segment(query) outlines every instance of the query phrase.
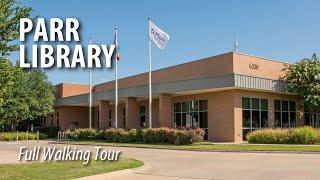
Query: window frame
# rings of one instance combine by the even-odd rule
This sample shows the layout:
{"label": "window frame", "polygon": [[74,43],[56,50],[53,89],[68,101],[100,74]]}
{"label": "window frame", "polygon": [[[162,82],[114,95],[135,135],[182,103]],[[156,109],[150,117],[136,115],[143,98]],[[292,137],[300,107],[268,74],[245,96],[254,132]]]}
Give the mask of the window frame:
{"label": "window frame", "polygon": [[[269,126],[269,106],[269,99],[264,98],[254,97],[243,96],[241,99],[242,105],[242,114],[245,111],[250,111],[250,127],[244,127],[243,124],[243,114],[242,115],[242,129],[245,130],[249,130],[251,131],[264,128],[268,128]],[[257,128],[252,126],[253,112],[254,111],[258,111],[259,113],[259,124]],[[268,125],[267,127],[262,127],[262,112],[267,113],[267,117]],[[243,100],[245,99],[249,99],[249,108],[243,108]],[[256,98],[259,102],[259,106],[257,110],[257,108],[253,108],[253,100],[256,100]],[[267,109],[263,109],[262,106],[262,101],[266,101],[267,105]]]}
{"label": "window frame", "polygon": [[[174,102],[173,106],[173,114],[174,126],[175,128],[180,127],[199,127],[200,129],[200,113],[204,113],[204,112],[208,113],[208,101],[207,99],[198,99],[194,100],[189,100]],[[187,118],[185,119],[186,123],[186,126],[183,125],[184,114],[189,115],[191,119],[190,120],[190,126],[187,126]],[[206,110],[200,110],[200,101],[205,101],[206,103]],[[192,116],[192,114],[197,114],[198,121],[197,122],[197,126],[194,126],[194,120]],[[176,119],[176,115],[180,116],[180,124],[181,125],[177,126]],[[184,103],[188,104],[187,105],[187,107],[186,111],[184,111],[183,104]],[[180,108],[175,108],[177,103],[178,104],[180,105]],[[196,106],[196,105],[197,102],[197,109],[192,108],[194,107]],[[195,104],[192,107],[191,103]],[[176,109],[179,110],[180,109],[180,111],[176,111]],[[209,129],[207,128],[201,128],[204,129]],[[207,113],[207,116],[208,118],[208,114]]]}
{"label": "window frame", "polygon": [[[274,127],[277,128],[292,128],[296,127],[297,123],[297,102],[293,100],[283,99],[274,99],[274,116],[275,118],[276,117],[276,113],[280,113],[280,127],[276,126],[276,122],[275,125]],[[287,113],[288,117],[288,127],[283,127],[283,113]],[[291,125],[291,113],[294,113],[295,115],[294,126]],[[280,102],[280,110],[276,110],[275,105],[277,100],[278,101]],[[287,101],[288,106],[287,110],[283,110],[283,102],[284,102]],[[291,110],[291,103],[294,103],[294,111]],[[274,121],[276,121],[276,119],[274,118]]]}

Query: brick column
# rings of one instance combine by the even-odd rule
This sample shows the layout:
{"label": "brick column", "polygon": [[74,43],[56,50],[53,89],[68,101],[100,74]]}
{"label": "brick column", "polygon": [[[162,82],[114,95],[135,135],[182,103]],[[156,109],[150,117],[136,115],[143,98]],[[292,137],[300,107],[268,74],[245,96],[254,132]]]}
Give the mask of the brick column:
{"label": "brick column", "polygon": [[270,98],[269,100],[268,98],[268,109],[269,115],[268,113],[269,119],[269,128],[273,128],[275,127],[275,123],[274,110],[274,99]]}
{"label": "brick column", "polygon": [[125,100],[125,115],[126,123],[125,121],[126,128],[130,129],[131,128],[138,128],[139,126],[139,106],[137,101],[135,97],[127,97]]}
{"label": "brick column", "polygon": [[110,108],[109,101],[104,101],[104,100],[99,102],[99,129],[106,129],[108,126],[109,110]]}
{"label": "brick column", "polygon": [[167,94],[160,94],[159,99],[159,127],[173,127],[172,112],[172,100],[171,95]]}

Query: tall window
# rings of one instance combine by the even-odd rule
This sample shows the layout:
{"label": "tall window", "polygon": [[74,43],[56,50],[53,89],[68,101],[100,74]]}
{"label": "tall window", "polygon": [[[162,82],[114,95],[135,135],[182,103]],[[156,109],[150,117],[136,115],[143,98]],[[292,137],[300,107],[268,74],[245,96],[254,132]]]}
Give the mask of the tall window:
{"label": "tall window", "polygon": [[305,107],[304,110],[304,124],[310,126],[317,128],[319,128],[320,126],[319,120],[316,119],[316,114],[310,112],[312,111],[307,107]]}
{"label": "tall window", "polygon": [[109,109],[109,127],[112,127],[112,120],[111,119],[112,115],[112,111],[113,110]]}
{"label": "tall window", "polygon": [[296,104],[294,101],[280,100],[275,100],[274,103],[274,109],[275,115],[274,113],[275,121],[275,127],[282,128],[288,128],[295,127],[296,125]]}
{"label": "tall window", "polygon": [[174,103],[174,123],[176,128],[185,127],[197,127],[201,128],[205,130],[207,135],[208,122],[207,124],[208,112],[208,107],[207,100],[194,100],[190,101],[180,102]]}
{"label": "tall window", "polygon": [[127,127],[126,126],[126,108],[123,108],[123,128]]}
{"label": "tall window", "polygon": [[100,126],[100,113],[98,109],[97,114],[97,128],[101,127]]}
{"label": "tall window", "polygon": [[261,128],[265,128],[269,127],[268,112],[268,101],[267,99],[249,98],[242,98],[243,119],[243,138],[248,132]]}
{"label": "tall window", "polygon": [[146,121],[145,116],[146,118],[145,113],[145,106],[140,106],[139,108],[140,112],[139,110],[140,122],[140,127],[146,127]]}

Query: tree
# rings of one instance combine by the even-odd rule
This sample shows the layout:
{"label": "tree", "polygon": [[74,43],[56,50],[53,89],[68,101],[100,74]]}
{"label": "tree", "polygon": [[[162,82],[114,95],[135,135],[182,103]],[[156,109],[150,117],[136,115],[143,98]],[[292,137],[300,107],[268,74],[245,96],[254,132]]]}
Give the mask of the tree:
{"label": "tree", "polygon": [[27,84],[27,90],[29,98],[28,97],[29,103],[28,101],[29,107],[29,119],[33,120],[34,119],[38,117],[45,116],[53,112],[53,108],[55,100],[54,92],[55,90],[53,85],[49,82],[47,77],[45,73],[43,71],[39,70],[31,70],[26,72]]}
{"label": "tree", "polygon": [[[30,98],[26,88],[28,83],[25,74],[24,70],[21,68],[12,66],[9,60],[2,59],[1,63],[2,65],[0,71],[1,71],[0,75],[1,79],[5,79],[1,83],[2,87],[4,87],[4,91],[2,91],[2,103],[0,107],[0,120],[5,122],[7,124],[11,124],[15,125],[18,121],[27,120],[29,112],[29,108],[27,99]],[[8,78],[2,78],[6,76]]]}
{"label": "tree", "polygon": [[311,110],[311,113],[317,114],[317,119],[319,118],[320,108],[320,81],[317,77],[319,76],[320,72],[320,62],[318,57],[314,53],[310,59],[304,59],[294,64],[289,65],[284,69],[285,73],[284,80],[287,86],[289,92],[295,93],[299,96],[301,100],[301,104],[305,107]]}
{"label": "tree", "polygon": [[12,71],[12,66],[9,60],[8,60],[1,58],[0,59],[0,94],[0,106],[1,108],[4,101],[4,94],[13,83],[14,81],[14,77]]}
{"label": "tree", "polygon": [[2,123],[15,125],[20,122],[27,120],[32,121],[38,117],[45,116],[54,111],[53,108],[55,99],[54,94],[54,86],[49,82],[45,73],[39,70],[25,70],[17,66],[13,66],[9,60],[2,59],[0,63],[0,86],[1,84],[0,98],[1,102],[0,107],[0,120]]}
{"label": "tree", "polygon": [[18,38],[19,34],[19,24],[20,18],[30,17],[32,10],[30,7],[21,6],[21,4],[16,0],[1,0],[0,3],[0,54],[1,56],[5,56],[9,55],[10,52],[19,50],[18,49],[18,45],[13,42]]}

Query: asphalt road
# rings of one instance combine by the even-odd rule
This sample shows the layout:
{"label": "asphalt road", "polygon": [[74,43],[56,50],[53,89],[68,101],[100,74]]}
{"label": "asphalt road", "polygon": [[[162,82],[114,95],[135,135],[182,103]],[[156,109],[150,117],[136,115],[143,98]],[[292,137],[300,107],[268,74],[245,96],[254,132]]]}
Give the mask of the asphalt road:
{"label": "asphalt road", "polygon": [[[320,154],[264,153],[242,153],[220,152],[204,152],[186,151],[168,150],[150,149],[102,146],[106,150],[118,150],[122,151],[121,156],[138,159],[143,161],[150,167],[140,171],[135,172],[132,174],[120,175],[111,179],[238,179],[257,179],[261,180],[266,179],[315,179],[320,179]],[[30,147],[34,146],[34,142],[25,143],[7,142],[0,142],[0,163],[18,163],[18,155],[19,147],[24,145]],[[80,149],[89,150],[94,150],[94,146],[76,146]],[[46,141],[39,143],[43,146],[49,146]],[[50,144],[50,146],[55,146],[60,147],[65,145]]]}

